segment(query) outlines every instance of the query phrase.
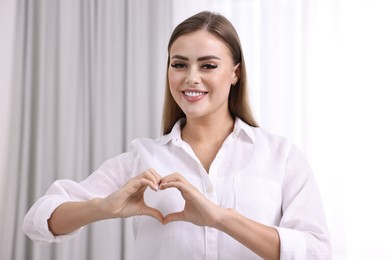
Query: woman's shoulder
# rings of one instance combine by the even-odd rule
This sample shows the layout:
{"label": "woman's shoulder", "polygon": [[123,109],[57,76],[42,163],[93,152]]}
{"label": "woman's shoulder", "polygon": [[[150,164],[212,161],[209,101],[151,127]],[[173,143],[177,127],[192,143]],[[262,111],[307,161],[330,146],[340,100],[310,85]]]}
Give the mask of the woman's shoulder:
{"label": "woman's shoulder", "polygon": [[158,145],[161,141],[162,137],[153,138],[149,137],[140,137],[133,139],[130,142],[129,141],[127,146],[128,150],[129,150],[140,147],[152,147]]}
{"label": "woman's shoulder", "polygon": [[266,147],[272,153],[277,154],[280,156],[289,157],[293,156],[304,157],[303,151],[292,141],[286,137],[273,133],[261,127],[252,127],[255,138],[255,143],[258,147],[262,147],[262,148]]}
{"label": "woman's shoulder", "polygon": [[261,146],[267,146],[269,150],[280,156],[291,158],[299,159],[305,159],[304,153],[299,146],[292,141],[286,137],[279,135],[273,133],[263,128],[259,127],[253,127],[256,138],[256,143]]}
{"label": "woman's shoulder", "polygon": [[280,135],[278,135],[268,130],[263,127],[248,126],[248,128],[244,131],[246,131],[250,134],[247,135],[251,135],[254,143],[265,145],[269,145],[273,146],[273,145],[277,146],[284,145],[282,146],[287,146],[291,145],[291,143],[287,138]]}
{"label": "woman's shoulder", "polygon": [[291,142],[285,137],[274,133],[262,127],[252,127],[253,130],[255,135],[256,139],[263,140],[271,143],[278,144],[291,144]]}

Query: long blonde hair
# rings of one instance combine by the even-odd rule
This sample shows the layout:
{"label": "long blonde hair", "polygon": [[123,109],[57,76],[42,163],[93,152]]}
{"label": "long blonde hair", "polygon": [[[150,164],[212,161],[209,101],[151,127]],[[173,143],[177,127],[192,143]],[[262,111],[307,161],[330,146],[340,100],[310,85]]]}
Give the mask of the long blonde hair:
{"label": "long blonde hair", "polygon": [[[241,44],[237,32],[231,23],[222,15],[206,11],[204,11],[188,18],[178,25],[173,31],[168,44],[168,54],[169,54],[172,45],[179,36],[200,30],[204,30],[212,34],[224,42],[231,52],[234,65],[240,64],[240,76],[238,81],[235,85],[231,87],[229,95],[229,111],[233,117],[238,117],[251,126],[258,126],[253,116],[249,105],[248,96],[246,70]],[[177,104],[170,93],[168,77],[168,71],[170,64],[170,57],[168,56],[165,93],[165,97],[163,109],[162,128],[164,135],[169,133],[176,122],[185,115],[181,108]]]}

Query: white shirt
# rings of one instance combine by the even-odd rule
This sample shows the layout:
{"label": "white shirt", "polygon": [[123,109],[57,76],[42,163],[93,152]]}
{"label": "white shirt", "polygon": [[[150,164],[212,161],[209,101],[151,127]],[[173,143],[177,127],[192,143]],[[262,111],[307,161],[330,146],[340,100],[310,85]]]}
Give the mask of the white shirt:
{"label": "white shirt", "polygon": [[[241,214],[253,220],[277,228],[281,242],[281,259],[331,259],[330,241],[319,192],[310,168],[300,151],[285,139],[272,135],[260,128],[251,127],[239,119],[236,119],[234,130],[227,138],[218,152],[207,173],[189,145],[181,139],[180,122],[177,122],[170,133],[155,140],[146,138],[132,140],[128,152],[119,155],[103,163],[100,168],[79,184],[69,180],[59,180],[52,184],[46,194],[36,202],[27,214],[24,221],[24,231],[33,240],[44,242],[59,242],[74,237],[80,230],[64,236],[53,236],[48,228],[47,221],[55,209],[64,202],[86,200],[96,197],[104,197],[120,188],[131,178],[152,167],[163,177],[174,172],[179,172],[210,200],[224,208],[233,208]],[[135,237],[135,259],[149,260],[165,259],[261,259],[250,250],[226,234],[213,228],[201,227],[185,222],[174,222],[163,225],[153,218],[145,216],[133,217],[133,229]],[[163,215],[183,209],[184,201],[179,192],[174,189],[155,192],[147,188],[145,195],[145,200],[147,204],[161,211]]]}

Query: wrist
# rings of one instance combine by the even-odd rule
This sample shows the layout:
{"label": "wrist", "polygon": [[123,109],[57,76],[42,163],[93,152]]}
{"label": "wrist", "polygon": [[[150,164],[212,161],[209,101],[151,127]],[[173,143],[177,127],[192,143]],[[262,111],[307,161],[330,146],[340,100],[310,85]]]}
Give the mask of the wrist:
{"label": "wrist", "polygon": [[236,213],[236,211],[232,208],[221,208],[221,212],[218,217],[214,226],[214,228],[215,228],[221,231],[226,231],[226,230],[229,226],[229,224],[234,217]]}
{"label": "wrist", "polygon": [[89,207],[91,211],[96,218],[96,220],[95,221],[113,218],[113,215],[109,210],[105,203],[103,198],[94,198],[89,201]]}

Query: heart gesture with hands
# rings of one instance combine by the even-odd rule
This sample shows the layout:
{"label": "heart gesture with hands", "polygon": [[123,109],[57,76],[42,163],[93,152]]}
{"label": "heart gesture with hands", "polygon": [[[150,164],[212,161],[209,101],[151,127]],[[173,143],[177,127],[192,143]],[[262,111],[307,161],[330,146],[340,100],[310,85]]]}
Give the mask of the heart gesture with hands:
{"label": "heart gesture with hands", "polygon": [[104,200],[103,207],[105,213],[106,211],[110,218],[125,218],[138,215],[144,215],[156,218],[159,222],[163,222],[163,216],[160,211],[147,205],[144,200],[144,192],[149,186],[152,190],[157,191],[158,189],[158,185],[161,181],[161,177],[154,169],[150,169],[129,180],[122,188],[106,197]]}
{"label": "heart gesture with hands", "polygon": [[[128,181],[122,188],[105,198],[103,206],[105,212],[112,218],[125,218],[138,215],[143,215],[153,217],[163,224],[167,224],[176,221],[184,221],[192,223],[199,226],[208,226],[213,227],[217,224],[223,209],[209,200],[192,185],[179,173],[173,173],[162,178],[154,169],[150,169]],[[179,190],[182,196],[185,201],[185,205],[183,211],[171,213],[164,217],[160,211],[147,205],[144,200],[144,192],[148,187],[155,191],[175,188]]]}
{"label": "heart gesture with hands", "polygon": [[192,185],[181,175],[178,173],[173,173],[163,178],[159,186],[160,190],[164,190],[170,188],[175,188],[179,190],[181,194],[185,201],[184,209],[180,212],[171,213],[165,216],[163,220],[163,225],[174,221],[184,221],[192,223],[199,226],[206,226],[213,227],[217,224],[222,213],[223,208],[220,207],[209,200]]}

